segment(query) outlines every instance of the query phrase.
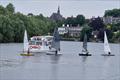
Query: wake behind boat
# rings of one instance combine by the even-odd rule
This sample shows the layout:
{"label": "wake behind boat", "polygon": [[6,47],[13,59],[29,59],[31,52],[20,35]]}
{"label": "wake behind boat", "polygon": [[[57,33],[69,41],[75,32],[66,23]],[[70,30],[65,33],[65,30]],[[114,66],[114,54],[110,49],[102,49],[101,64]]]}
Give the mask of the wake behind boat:
{"label": "wake behind boat", "polygon": [[113,54],[111,54],[110,46],[109,45],[106,33],[104,30],[104,52],[106,53],[101,55],[104,56],[116,56]]}
{"label": "wake behind boat", "polygon": [[81,53],[79,53],[79,56],[92,56],[91,53],[90,55],[87,49],[87,35],[85,33],[83,44],[83,48]]}

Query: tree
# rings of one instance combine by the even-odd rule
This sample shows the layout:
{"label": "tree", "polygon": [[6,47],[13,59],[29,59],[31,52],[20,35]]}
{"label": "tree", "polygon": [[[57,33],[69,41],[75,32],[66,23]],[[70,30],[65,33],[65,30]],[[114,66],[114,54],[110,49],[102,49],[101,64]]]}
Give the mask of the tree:
{"label": "tree", "polygon": [[12,5],[14,4],[9,3],[6,7],[6,8],[8,12],[8,13],[12,13],[13,14],[15,10],[14,6]]}
{"label": "tree", "polygon": [[105,26],[102,19],[99,17],[91,19],[91,22],[89,23],[90,27],[92,27],[93,30],[97,30],[104,29],[104,25]]}
{"label": "tree", "polygon": [[0,15],[5,15],[6,13],[6,11],[4,7],[0,5]]}
{"label": "tree", "polygon": [[105,18],[107,16],[120,17],[120,9],[113,9],[111,10],[106,10],[104,14]]}
{"label": "tree", "polygon": [[11,21],[9,17],[10,16],[0,16],[1,23],[0,24],[1,24],[0,27],[0,32],[2,35],[2,42],[13,42],[14,40],[13,35],[14,37],[14,34],[13,29],[11,25]]}
{"label": "tree", "polygon": [[65,20],[65,24],[74,25],[72,26],[76,25],[75,20],[76,19],[72,16],[73,17],[69,17]]}
{"label": "tree", "polygon": [[82,26],[84,27],[83,28],[80,34],[80,40],[83,41],[84,37],[85,33],[86,34],[88,38],[87,37],[88,41],[90,37],[91,39],[92,28],[86,24]]}
{"label": "tree", "polygon": [[76,24],[83,25],[85,22],[85,17],[82,15],[77,15],[76,20]]}

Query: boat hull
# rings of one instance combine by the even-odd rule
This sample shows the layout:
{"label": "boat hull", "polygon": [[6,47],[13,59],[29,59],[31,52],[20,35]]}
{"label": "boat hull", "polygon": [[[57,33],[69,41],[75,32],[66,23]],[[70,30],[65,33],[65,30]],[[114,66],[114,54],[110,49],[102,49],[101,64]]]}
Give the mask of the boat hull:
{"label": "boat hull", "polygon": [[46,53],[46,55],[52,55],[59,56],[63,54],[59,54],[51,53]]}
{"label": "boat hull", "polygon": [[24,56],[34,56],[34,54],[29,53],[31,54],[23,53],[19,55]]}
{"label": "boat hull", "polygon": [[61,55],[63,54],[59,51],[56,51],[56,49],[51,49],[53,50],[50,50],[45,54],[50,55]]}
{"label": "boat hull", "polygon": [[30,49],[30,52],[33,53],[45,53],[49,51],[50,50],[48,46],[43,47],[43,46],[40,48],[34,48]]}
{"label": "boat hull", "polygon": [[79,56],[92,56],[92,54],[87,54],[79,53]]}
{"label": "boat hull", "polygon": [[100,54],[103,56],[116,56],[113,54]]}

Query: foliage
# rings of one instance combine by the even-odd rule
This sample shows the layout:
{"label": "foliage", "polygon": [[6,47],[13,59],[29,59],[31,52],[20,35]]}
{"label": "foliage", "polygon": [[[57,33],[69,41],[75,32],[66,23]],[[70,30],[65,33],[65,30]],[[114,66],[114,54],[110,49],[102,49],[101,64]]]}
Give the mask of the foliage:
{"label": "foliage", "polygon": [[76,20],[76,24],[83,25],[85,22],[85,17],[82,15],[77,15]]}
{"label": "foliage", "polygon": [[80,38],[82,42],[84,38],[85,33],[87,36],[88,41],[91,36],[92,30],[92,28],[86,24],[83,26],[82,32],[81,30]]}
{"label": "foliage", "polygon": [[6,10],[1,4],[0,6],[0,15],[5,15],[6,14]]}
{"label": "foliage", "polygon": [[[4,6],[0,5],[0,43],[3,42],[22,42],[23,40],[24,30],[26,29],[28,33],[28,36],[29,38],[33,36],[40,35],[47,35],[49,32],[52,36],[53,31],[56,26],[59,27],[63,26],[61,25],[63,24],[67,25],[68,24],[72,26],[77,26],[79,24],[81,26],[83,26],[83,28],[80,34],[80,39],[83,40],[85,33],[86,33],[88,37],[88,41],[92,36],[91,35],[92,31],[97,31],[99,32],[98,37],[98,39],[103,40],[104,36],[104,30],[106,30],[108,37],[108,39],[113,41],[120,39],[120,23],[114,24],[105,25],[103,22],[102,18],[100,17],[89,19],[85,19],[84,15],[80,15],[80,14],[75,17],[71,16],[72,17],[67,17],[67,18],[60,21],[53,21],[48,18],[49,17],[45,17],[41,14],[37,15],[30,13],[27,15],[25,15],[19,12],[15,12],[15,6],[14,8],[13,4],[9,3],[6,7],[2,7]],[[106,10],[104,16],[107,16],[120,17],[120,9],[115,9],[111,10]],[[69,37],[66,33],[64,37],[69,38]]]}
{"label": "foliage", "polygon": [[111,10],[106,10],[104,16],[106,17],[107,16],[120,17],[120,9],[113,9]]}
{"label": "foliage", "polygon": [[0,6],[0,42],[22,42],[23,40],[23,38],[24,30],[27,29],[29,37],[31,37],[35,35],[47,35],[49,31],[50,32],[52,33],[54,28],[56,25],[56,23],[43,16],[42,14],[38,15],[28,14],[30,15],[25,15],[19,12],[15,13],[14,8],[14,7],[11,3],[9,4],[4,8],[3,6]]}
{"label": "foliage", "polygon": [[89,24],[90,28],[91,26],[93,30],[100,30],[101,28],[104,29],[104,25],[105,26],[101,18],[99,17],[91,19],[91,22]]}
{"label": "foliage", "polygon": [[67,17],[66,21],[65,19],[65,24],[68,24],[73,26],[77,26],[78,24],[82,26],[84,23],[85,25],[85,17],[82,15],[77,15],[76,17],[70,16],[72,17]]}
{"label": "foliage", "polygon": [[7,13],[12,13],[13,14],[15,10],[13,4],[10,3],[6,6],[6,10],[9,12]]}

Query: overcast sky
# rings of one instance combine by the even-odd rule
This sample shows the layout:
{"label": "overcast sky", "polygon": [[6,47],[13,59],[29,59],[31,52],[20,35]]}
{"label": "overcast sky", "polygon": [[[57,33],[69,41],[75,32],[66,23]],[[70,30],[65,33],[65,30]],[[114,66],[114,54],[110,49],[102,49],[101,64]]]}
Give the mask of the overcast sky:
{"label": "overcast sky", "polygon": [[18,13],[18,11],[24,14],[32,13],[37,15],[41,13],[45,16],[48,16],[49,17],[52,13],[57,11],[58,5],[60,6],[60,10],[62,15],[65,17],[71,16],[75,16],[79,14],[83,14],[86,18],[89,18],[93,16],[103,16],[103,15],[105,11],[106,10],[116,8],[120,8],[120,0],[0,0],[0,5],[6,6],[8,3],[12,3],[14,5],[16,13],[17,11]]}

